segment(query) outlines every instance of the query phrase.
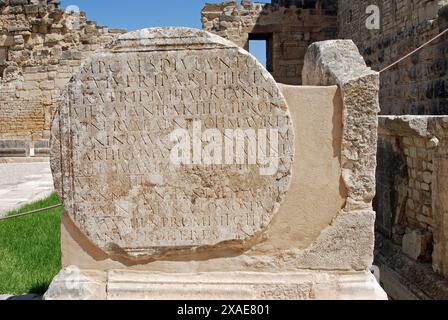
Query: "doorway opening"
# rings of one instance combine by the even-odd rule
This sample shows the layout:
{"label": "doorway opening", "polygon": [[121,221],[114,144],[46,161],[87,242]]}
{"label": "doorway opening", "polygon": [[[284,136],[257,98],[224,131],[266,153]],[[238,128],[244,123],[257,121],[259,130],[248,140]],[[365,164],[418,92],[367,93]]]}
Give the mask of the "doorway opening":
{"label": "doorway opening", "polygon": [[249,34],[248,48],[250,53],[255,56],[258,60],[269,72],[273,73],[273,37],[272,33],[256,33],[252,34]]}
{"label": "doorway opening", "polygon": [[7,47],[0,47],[0,79],[4,78],[3,77],[3,74],[6,67],[6,64],[8,56],[8,51]]}

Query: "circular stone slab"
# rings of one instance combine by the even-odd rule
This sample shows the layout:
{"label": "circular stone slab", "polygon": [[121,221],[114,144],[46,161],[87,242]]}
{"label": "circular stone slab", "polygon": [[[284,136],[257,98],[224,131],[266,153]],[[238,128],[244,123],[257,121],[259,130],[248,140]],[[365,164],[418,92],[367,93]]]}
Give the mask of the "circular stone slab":
{"label": "circular stone slab", "polygon": [[175,250],[214,246],[246,241],[261,233],[271,222],[289,186],[294,149],[293,129],[287,105],[274,79],[249,53],[223,38],[203,31],[184,28],[158,28],[141,30],[124,35],[103,50],[94,54],[85,61],[63,92],[63,100],[55,115],[52,128],[52,152],[51,163],[57,191],[71,220],[91,242],[109,254],[135,258],[154,257]]}

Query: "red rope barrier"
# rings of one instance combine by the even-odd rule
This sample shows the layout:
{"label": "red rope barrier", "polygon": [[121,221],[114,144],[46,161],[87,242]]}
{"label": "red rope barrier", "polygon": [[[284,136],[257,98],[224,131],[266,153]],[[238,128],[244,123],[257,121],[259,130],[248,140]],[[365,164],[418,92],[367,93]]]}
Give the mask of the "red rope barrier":
{"label": "red rope barrier", "polygon": [[380,71],[379,72],[381,73],[391,68],[399,63],[404,60],[411,56],[425,47],[434,41],[441,37],[445,34],[448,33],[448,28],[442,32],[422,45],[408,54],[398,60]]}

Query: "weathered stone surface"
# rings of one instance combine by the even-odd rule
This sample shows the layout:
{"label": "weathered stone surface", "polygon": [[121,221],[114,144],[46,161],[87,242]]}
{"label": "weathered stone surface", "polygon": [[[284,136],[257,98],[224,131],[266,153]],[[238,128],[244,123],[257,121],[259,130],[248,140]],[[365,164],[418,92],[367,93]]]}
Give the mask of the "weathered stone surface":
{"label": "weathered stone surface", "polygon": [[[287,102],[294,125],[295,147],[296,151],[293,168],[293,175],[289,190],[273,222],[262,236],[263,241],[255,244],[250,241],[240,245],[234,243],[223,251],[200,250],[183,257],[176,256],[156,261],[148,261],[135,265],[131,263],[134,270],[144,270],[154,272],[210,272],[244,270],[263,272],[279,272],[298,269],[353,270],[361,271],[369,269],[371,265],[373,246],[373,212],[347,214],[341,211],[345,204],[347,196],[341,176],[340,162],[342,131],[342,100],[338,86],[320,87],[279,86]],[[83,269],[99,268],[103,270],[129,268],[130,262],[117,261],[98,252],[85,242],[84,237],[73,224],[68,216],[64,215],[61,236],[63,259],[63,266],[76,265]],[[242,255],[242,247],[248,249]]]}
{"label": "weathered stone surface", "polygon": [[350,210],[367,209],[371,207],[375,192],[375,179],[378,123],[377,115],[380,110],[378,101],[379,83],[379,74],[367,67],[354,43],[350,40],[330,40],[315,43],[310,46],[305,58],[305,64],[303,70],[304,85],[339,85],[341,89],[344,107],[343,117],[344,127],[342,146],[342,174],[348,193],[346,209]]}
{"label": "weathered stone surface", "polygon": [[311,44],[307,52],[305,58],[305,63],[302,74],[304,85],[324,85],[344,84],[349,81],[369,74],[375,74],[366,65],[364,60],[355,44],[349,40],[329,40]]}
{"label": "weathered stone surface", "polygon": [[337,38],[337,0],[325,1],[307,0],[306,2],[300,1],[280,1],[272,1],[272,4],[253,1],[228,1],[220,3],[206,3],[201,13],[203,29],[217,34],[231,41],[240,46],[249,50],[251,40],[266,40],[266,51],[267,68],[272,74],[276,81],[284,84],[297,85],[302,83],[302,70],[304,57],[308,46],[315,41]]}
{"label": "weathered stone surface", "polygon": [[414,231],[407,234],[403,236],[403,242],[402,249],[404,254],[405,254],[412,259],[416,261],[423,255],[426,253],[426,245],[425,236],[415,230]]}
{"label": "weathered stone surface", "polygon": [[429,201],[432,199],[432,211],[434,239],[433,265],[434,270],[448,279],[448,200],[447,196],[448,192],[448,117],[435,117],[431,119],[431,132],[438,138],[439,142],[436,149],[432,149],[428,152],[432,155],[432,182],[432,198],[429,197]]}
{"label": "weathered stone surface", "polygon": [[[0,16],[0,140],[19,140],[27,143],[42,140],[49,141],[51,121],[51,117],[58,103],[61,90],[69,80],[73,73],[81,65],[81,60],[125,31],[112,30],[98,26],[87,20],[84,13],[74,14],[69,14],[59,7],[59,2],[50,0],[27,0],[14,2],[6,1],[0,2],[1,9]],[[43,155],[48,157],[49,149],[42,149],[35,156]],[[23,157],[33,157],[33,155],[20,153],[11,155]],[[0,145],[0,157],[10,156],[9,152],[2,152]],[[71,26],[70,21],[76,23]]]}
{"label": "weathered stone surface", "polygon": [[[141,262],[136,268],[158,272],[168,270],[200,271],[238,270],[242,268],[255,271],[310,269],[319,270],[355,270],[360,271],[369,269],[373,259],[373,239],[374,213],[371,209],[371,202],[364,203],[361,209],[355,209],[351,206],[346,206],[348,194],[341,176],[341,163],[342,151],[348,144],[343,138],[344,130],[351,132],[370,121],[358,123],[346,122],[351,128],[343,128],[344,118],[350,116],[351,108],[343,113],[342,97],[336,86],[328,87],[302,87],[282,86],[282,90],[287,97],[294,123],[295,149],[302,151],[295,158],[291,191],[287,194],[275,220],[266,231],[261,233],[262,242],[246,241],[240,246],[233,241],[219,250],[212,251],[208,249],[187,252],[177,251],[176,255],[156,257],[156,261],[149,260]],[[65,266],[77,263],[83,268],[100,268],[104,269],[119,268],[133,263],[102,255],[85,243],[83,235],[78,234],[77,228],[69,221],[74,219],[64,219],[63,238],[64,257],[63,261]],[[365,110],[375,109],[375,100],[367,100]],[[359,162],[364,163],[370,155],[359,153]],[[360,179],[365,172],[361,170],[353,172],[355,179]],[[350,141],[353,151],[360,146],[354,141]],[[321,121],[320,128],[311,124],[317,121]],[[320,201],[324,192],[326,201]],[[370,186],[370,181],[366,181],[366,187]],[[364,143],[373,143],[369,139]]]}
{"label": "weathered stone surface", "polygon": [[[208,246],[225,246],[226,242],[245,241],[255,237],[269,226],[290,184],[294,137],[290,116],[284,99],[272,77],[252,56],[232,43],[217,36],[202,31],[183,28],[160,28],[143,30],[123,35],[106,48],[87,59],[64,91],[64,100],[54,118],[52,133],[52,165],[56,188],[73,222],[94,244],[111,255],[138,257],[153,257],[169,254],[173,251],[186,250]],[[184,157],[181,164],[172,159],[181,153]],[[235,155],[228,157],[228,146]],[[245,133],[257,140],[243,138]],[[239,133],[243,133],[242,139],[237,139]],[[185,148],[178,147],[181,141]]]}
{"label": "weathered stone surface", "polygon": [[[207,189],[215,184],[227,187],[255,186],[260,189],[260,181],[270,186],[270,190],[277,190],[275,201],[271,199],[272,193],[264,193],[262,203],[275,203],[280,209],[261,214],[273,218],[266,227],[255,224],[243,237],[232,224],[225,224],[223,230],[233,240],[208,245],[205,237],[190,245],[182,243],[183,239],[159,243],[142,231],[134,238],[124,232],[123,240],[119,239],[124,223],[108,229],[102,220],[126,216],[126,211],[103,217],[102,208],[95,209],[98,200],[96,180],[101,183],[103,197],[112,188],[130,190],[135,186],[122,181],[118,187],[115,180],[121,181],[120,171],[111,170],[114,179],[101,180],[102,175],[88,181],[90,193],[75,199],[70,192],[80,190],[71,186],[72,176],[82,164],[110,161],[101,159],[102,153],[88,154],[89,150],[101,150],[101,144],[109,145],[97,134],[108,129],[100,126],[104,117],[117,122],[120,96],[115,95],[117,108],[103,111],[105,102],[93,99],[97,88],[101,89],[100,72],[89,74],[93,62],[107,58],[107,63],[99,64],[115,80],[133,84],[132,77],[120,74],[136,64],[128,63],[132,56],[158,55],[157,38],[164,33],[166,44],[163,58],[170,59],[173,45],[177,48],[176,57],[184,57],[184,47],[195,46],[188,57],[194,58],[201,44],[207,46],[200,54],[214,53],[214,57],[221,58],[221,50],[227,51],[226,57],[252,58],[244,51],[222,39],[203,32],[180,29],[175,33],[185,36],[173,38],[165,36],[174,29],[151,29],[125,35],[90,59],[66,89],[65,102],[54,120],[53,165],[58,189],[64,194],[67,211],[63,218],[61,237],[64,267],[74,263],[82,270],[102,270],[105,277],[107,299],[269,299],[386,299],[384,293],[369,270],[372,264],[374,215],[369,188],[374,189],[374,182],[366,178],[375,166],[368,151],[375,150],[375,140],[356,136],[356,132],[376,131],[377,91],[368,92],[375,84],[375,79],[354,77],[346,83],[325,87],[303,87],[281,86],[284,97],[279,93],[276,85],[261,66],[262,82],[255,83],[267,93],[272,89],[278,94],[263,96],[260,100],[265,103],[277,98],[270,109],[270,114],[286,120],[275,123],[281,133],[280,154],[279,176],[261,175],[260,166],[242,166],[245,185],[239,180],[227,179],[223,174],[233,173],[234,166],[193,166],[195,175],[216,175],[218,180],[208,180]],[[155,179],[140,193],[122,195],[128,204],[144,205],[165,197],[147,198],[151,191],[166,187],[161,182],[169,181],[183,195],[196,186],[189,175],[189,165],[173,166],[169,164],[157,172],[164,179]],[[64,270],[50,289],[49,298],[71,298],[73,292],[63,289]],[[91,116],[91,111],[78,111],[81,93],[92,95],[85,102],[94,101],[97,107],[94,120],[79,122]],[[169,134],[170,114],[168,109],[162,116],[167,126],[151,132],[152,141]],[[230,65],[238,66],[237,82],[228,79],[226,87],[238,86],[245,77],[245,65],[238,59]],[[101,231],[120,244],[130,239],[137,247],[114,248],[101,240]],[[188,217],[185,207],[176,206],[163,211],[149,211],[151,215],[169,213],[175,216]],[[183,68],[189,65],[181,63],[163,82],[169,89],[170,77],[175,73],[177,84],[182,81]],[[344,169],[351,169],[350,176],[362,190],[357,190],[345,180]],[[211,58],[194,71],[208,73],[214,62]],[[190,215],[214,215],[218,211],[208,207],[208,211],[190,211]],[[78,146],[79,136],[95,136],[94,144],[86,140]],[[98,225],[90,224],[92,213],[102,217]],[[153,235],[158,233],[157,222],[146,227]],[[166,224],[161,225],[176,230],[188,227],[178,222],[177,226]],[[106,91],[116,91],[117,86],[107,82]],[[246,192],[234,196],[229,199],[245,199]],[[120,68],[113,67],[117,56],[121,58]],[[245,91],[251,92],[251,82],[247,81]],[[74,138],[70,139],[70,130],[75,124]],[[171,155],[168,151],[164,157],[154,158],[163,161]],[[349,158],[344,152],[356,154],[356,159]],[[141,219],[143,211],[131,211]],[[219,203],[220,199],[209,197],[211,203]],[[245,113],[253,118],[254,107]],[[83,215],[72,215],[80,209],[85,210]],[[137,139],[133,146],[144,149]],[[84,152],[84,161],[79,160],[79,152]],[[239,96],[240,102],[253,96]],[[164,195],[172,194],[170,189],[163,189]],[[257,200],[258,194],[251,192],[250,197]],[[157,62],[151,61],[144,66],[155,66]],[[158,100],[152,100],[150,106],[157,106]],[[120,209],[130,210],[118,201]],[[183,135],[189,136],[191,125]],[[110,202],[121,199],[115,195]],[[94,76],[97,81],[89,88]],[[194,115],[190,115],[190,122],[194,123]],[[128,97],[128,105],[135,105]],[[82,284],[89,289],[89,281]],[[130,47],[135,48],[135,52],[128,52]],[[318,121],[321,125],[317,127],[312,124]],[[209,82],[201,87],[207,90]],[[223,108],[217,114],[226,114]],[[293,150],[301,150],[293,156]],[[193,32],[193,37],[184,37]],[[182,113],[175,117],[182,119]]]}
{"label": "weathered stone surface", "polygon": [[319,269],[332,270],[342,270],[346,269],[358,270],[362,270],[373,264],[374,236],[374,226],[375,214],[373,211],[366,210],[362,211],[341,212],[334,220],[331,226],[325,229],[311,247],[305,250],[294,257],[295,263],[299,268],[305,268],[316,269],[317,265]]}
{"label": "weathered stone surface", "polygon": [[[389,269],[398,277],[405,278],[407,288],[420,296],[419,291],[424,292],[424,298],[440,299],[442,291],[445,296],[448,289],[447,283],[435,279],[448,276],[446,251],[447,235],[447,191],[448,163],[447,159],[448,149],[447,139],[448,135],[448,118],[443,116],[379,116],[379,145],[378,188],[385,191],[377,193],[376,208],[378,215],[378,221],[383,222],[378,230],[384,244],[377,249],[378,260],[384,263],[383,268]],[[388,288],[393,287],[395,282],[389,275],[384,281]],[[399,253],[391,252],[388,248],[393,245],[398,248]],[[403,264],[401,255],[405,255],[410,263]]]}
{"label": "weathered stone surface", "polygon": [[[352,39],[359,48],[364,58],[373,69],[379,71],[395,62],[414,49],[433,38],[446,29],[447,25],[447,1],[413,1],[411,6],[410,0],[338,0],[338,25],[339,39]],[[443,37],[441,41],[434,41],[426,46],[424,50],[402,61],[396,66],[381,74],[380,104],[383,115],[404,115],[408,114],[419,115],[444,115],[448,113],[448,106],[445,102],[447,94],[446,87],[447,53],[444,49],[447,43]],[[366,8],[373,5],[379,6],[379,17],[372,14],[366,14]],[[378,28],[372,28],[372,21],[380,23]],[[370,29],[366,28],[370,23]]]}
{"label": "weathered stone surface", "polygon": [[45,300],[77,300],[81,299],[90,300],[106,299],[111,300],[253,300],[366,300],[374,299],[379,300],[388,300],[386,295],[370,272],[351,273],[337,272],[314,272],[264,273],[242,272],[193,274],[151,273],[116,270],[100,273],[89,271],[83,271],[79,277],[85,280],[78,283],[80,289],[76,292],[66,289],[67,285],[72,286],[72,272],[64,270],[57,277],[58,281],[54,282],[45,296]]}
{"label": "weathered stone surface", "polygon": [[44,296],[44,300],[103,300],[107,299],[107,276],[104,272],[93,270],[81,270],[76,267],[72,266],[61,271],[54,279],[49,289]]}
{"label": "weathered stone surface", "polygon": [[381,125],[380,128],[380,133],[396,134],[404,136],[411,136],[409,137],[418,136],[425,138],[431,134],[429,126],[429,122],[431,121],[431,116],[416,116],[408,115],[406,116],[380,116],[379,119]]}

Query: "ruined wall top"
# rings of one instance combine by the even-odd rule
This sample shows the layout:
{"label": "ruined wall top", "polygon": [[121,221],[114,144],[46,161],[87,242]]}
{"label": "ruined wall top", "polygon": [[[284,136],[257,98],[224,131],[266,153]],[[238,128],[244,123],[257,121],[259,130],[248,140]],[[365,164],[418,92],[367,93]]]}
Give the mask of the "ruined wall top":
{"label": "ruined wall top", "polygon": [[272,5],[286,6],[284,7],[291,6],[295,6],[298,8],[303,8],[305,9],[310,8],[314,8],[333,9],[336,13],[337,7],[337,1],[333,0],[271,0]]}
{"label": "ruined wall top", "polygon": [[278,83],[297,85],[301,83],[301,72],[303,65],[303,60],[307,47],[313,42],[336,38],[337,34],[336,1],[296,1],[291,5],[285,2],[259,3],[248,1],[228,1],[220,3],[206,4],[202,12],[202,25],[204,30],[217,34],[250,51],[250,40],[259,40],[266,41],[266,66]]}
{"label": "ruined wall top", "polygon": [[247,0],[243,0],[239,1],[235,0],[229,0],[219,3],[206,3],[203,11],[221,11],[225,8],[230,6],[232,7],[236,7],[240,5],[247,8],[256,8],[254,7],[263,8],[269,7],[272,9],[277,9],[281,7],[295,7],[299,9],[309,9],[324,10],[327,14],[331,13],[335,15],[337,14],[337,10],[338,4],[337,0],[271,0],[271,3],[264,3],[255,1]]}
{"label": "ruined wall top", "polygon": [[[87,56],[125,31],[99,26],[93,21],[88,20],[85,13],[81,12],[76,8],[66,10],[59,7],[61,1],[55,0],[2,0],[0,4],[0,102],[1,110],[0,139],[7,139],[7,143],[17,147],[16,141],[38,141],[42,139],[44,145],[48,145],[49,132],[51,117],[54,106],[60,97],[59,92],[66,84],[75,70]],[[21,154],[25,147],[19,147]]]}

